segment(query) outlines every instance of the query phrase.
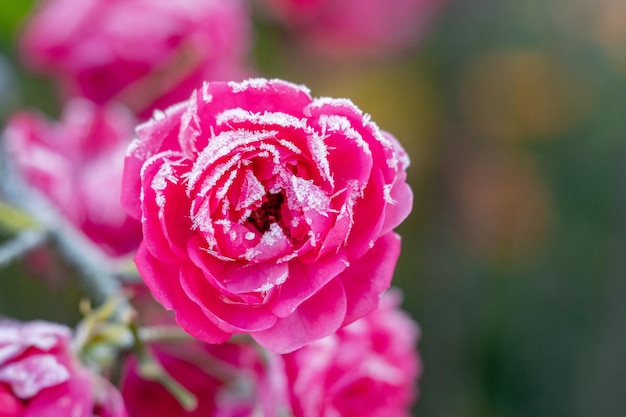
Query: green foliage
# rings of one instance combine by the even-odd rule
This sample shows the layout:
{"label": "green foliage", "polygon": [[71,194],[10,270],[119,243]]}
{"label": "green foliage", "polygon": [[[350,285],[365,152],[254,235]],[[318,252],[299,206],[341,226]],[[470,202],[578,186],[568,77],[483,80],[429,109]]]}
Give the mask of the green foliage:
{"label": "green foliage", "polygon": [[36,0],[4,0],[0,2],[0,42],[6,45],[10,45],[30,11],[36,3]]}

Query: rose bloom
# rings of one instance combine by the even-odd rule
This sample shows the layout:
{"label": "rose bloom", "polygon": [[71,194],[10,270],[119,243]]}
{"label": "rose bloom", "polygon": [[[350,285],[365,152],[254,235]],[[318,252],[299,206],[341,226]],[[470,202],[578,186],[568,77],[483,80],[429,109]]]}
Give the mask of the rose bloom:
{"label": "rose bloom", "polygon": [[412,193],[405,181],[408,158],[394,137],[382,131],[348,99],[312,99],[305,87],[278,80],[253,79],[240,83],[206,83],[185,102],[175,105],[138,128],[138,139],[132,144],[126,157],[122,201],[131,215],[142,220],[144,239],[135,258],[139,273],[154,295],[166,308],[175,310],[178,323],[191,334],[210,343],[221,343],[235,333],[249,333],[258,343],[278,353],[288,352],[327,335],[375,309],[381,292],[388,289],[400,248],[400,238],[392,231],[411,211]]}
{"label": "rose bloom", "polygon": [[136,249],[141,239],[141,227],[139,222],[129,217],[120,204],[121,180],[125,150],[134,135],[135,118],[124,109],[113,105],[102,108],[88,101],[76,99],[67,103],[60,121],[54,122],[37,113],[24,111],[14,115],[8,120],[4,138],[12,162],[25,181],[50,200],[66,218],[110,256],[122,255]]}
{"label": "rose bloom", "polygon": [[250,17],[242,0],[187,0],[165,1],[143,0],[46,0],[36,9],[24,30],[21,47],[25,60],[34,69],[54,76],[59,80],[66,95],[85,97],[101,104],[111,100],[122,101],[142,116],[149,116],[153,108],[161,108],[187,98],[193,89],[205,79],[216,80],[242,79],[250,73],[246,63],[251,34]]}
{"label": "rose bloom", "polygon": [[55,417],[60,416],[83,417],[127,417],[121,396],[108,382],[81,366],[69,347],[71,333],[70,329],[64,326],[40,321],[21,323],[6,319],[0,319],[0,417]]}
{"label": "rose bloom", "polygon": [[395,52],[414,45],[430,26],[436,14],[444,0],[256,0],[266,7],[267,12],[286,26],[308,45],[321,52],[332,52],[350,56]]}
{"label": "rose bloom", "polygon": [[131,357],[126,361],[121,386],[121,390],[130,417],[245,417],[250,416],[275,417],[284,416],[288,408],[287,394],[282,363],[278,355],[267,354],[262,357],[258,348],[249,343],[225,343],[217,345],[210,345],[197,341],[161,343],[151,345],[154,355],[166,372],[188,390],[198,400],[195,410],[185,410],[178,400],[159,383],[142,378],[139,372],[136,357]]}
{"label": "rose bloom", "polygon": [[379,309],[365,317],[341,329],[337,333],[284,356],[294,417],[410,417],[410,405],[416,397],[416,381],[421,369],[416,347],[419,331],[417,326],[407,314],[397,309],[400,299],[398,292],[385,293]]}

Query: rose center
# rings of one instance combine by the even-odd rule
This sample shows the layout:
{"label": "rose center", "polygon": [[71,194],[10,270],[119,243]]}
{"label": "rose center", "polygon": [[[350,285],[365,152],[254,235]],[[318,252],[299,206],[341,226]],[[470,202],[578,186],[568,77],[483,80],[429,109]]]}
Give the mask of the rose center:
{"label": "rose center", "polygon": [[267,193],[263,200],[264,200],[260,207],[253,212],[246,220],[253,225],[259,232],[263,233],[269,230],[271,225],[280,221],[280,212],[281,206],[284,201],[283,193],[273,194]]}

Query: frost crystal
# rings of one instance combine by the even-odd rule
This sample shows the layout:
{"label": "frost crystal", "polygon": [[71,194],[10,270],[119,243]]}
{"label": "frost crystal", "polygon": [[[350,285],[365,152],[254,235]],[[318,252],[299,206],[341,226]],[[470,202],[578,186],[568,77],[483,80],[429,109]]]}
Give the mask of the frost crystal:
{"label": "frost crystal", "polygon": [[216,117],[216,121],[217,125],[220,125],[232,123],[240,123],[249,122],[258,125],[272,125],[286,127],[292,127],[302,129],[307,127],[306,119],[301,119],[289,114],[281,112],[273,112],[255,113],[239,108],[233,108],[220,113]]}
{"label": "frost crystal", "polygon": [[205,103],[209,103],[212,102],[213,97],[209,92],[209,84],[205,82],[202,87],[202,99]]}
{"label": "frost crystal", "polygon": [[188,190],[191,190],[202,175],[205,172],[206,168],[225,156],[232,155],[237,156],[241,153],[239,148],[267,140],[274,137],[277,131],[251,131],[244,129],[236,129],[238,130],[226,131],[220,133],[209,141],[208,145],[199,154],[189,175]]}
{"label": "frost crystal", "polygon": [[332,186],[334,186],[334,181],[331,173],[328,160],[328,150],[323,137],[318,135],[310,135],[308,145],[314,159],[315,163],[323,177],[327,179]]}
{"label": "frost crystal", "polygon": [[156,121],[160,121],[164,119],[165,119],[166,115],[165,114],[162,110],[156,109],[155,109],[153,113],[152,118]]}
{"label": "frost crystal", "polygon": [[261,90],[265,90],[271,85],[277,86],[278,85],[282,85],[290,89],[296,89],[308,95],[310,94],[310,89],[303,85],[299,85],[288,82],[278,79],[271,79],[271,80],[259,78],[255,78],[246,80],[242,82],[229,82],[228,84],[231,89],[233,93],[237,93],[245,91],[251,88]]}
{"label": "frost crystal", "polygon": [[394,204],[397,202],[392,198],[391,194],[391,191],[393,187],[393,184],[385,184],[383,187],[384,197],[385,201],[389,204]]}
{"label": "frost crystal", "polygon": [[364,150],[367,155],[371,155],[371,151],[369,145],[364,140],[361,134],[354,129],[349,121],[346,117],[337,115],[322,115],[319,120],[324,132],[341,132],[349,139],[354,140],[358,146]]}
{"label": "frost crystal", "polygon": [[0,381],[9,384],[17,397],[21,399],[28,399],[33,397],[40,391],[45,388],[57,385],[68,380],[70,375],[67,369],[57,361],[54,355],[50,354],[42,354],[34,356],[30,356],[16,362],[8,364],[0,369]]}
{"label": "frost crystal", "polygon": [[231,89],[234,93],[239,93],[245,91],[250,88],[262,90],[267,88],[269,84],[269,80],[258,78],[254,78],[256,79],[251,79],[240,82],[229,82],[228,84]]}
{"label": "frost crystal", "polygon": [[287,201],[291,209],[302,208],[305,210],[314,210],[323,216],[327,216],[326,210],[328,207],[328,197],[315,185],[313,181],[293,176],[290,183],[292,193],[288,194],[293,197]]}

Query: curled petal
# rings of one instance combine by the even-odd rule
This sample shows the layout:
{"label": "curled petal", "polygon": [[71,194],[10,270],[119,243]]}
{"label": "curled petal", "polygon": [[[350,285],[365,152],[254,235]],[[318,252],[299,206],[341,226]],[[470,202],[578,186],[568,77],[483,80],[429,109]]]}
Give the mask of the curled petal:
{"label": "curled petal", "polygon": [[390,286],[396,263],[400,253],[400,237],[395,232],[391,232],[378,239],[372,249],[361,258],[352,262],[350,267],[345,270],[338,278],[343,282],[346,294],[348,309],[344,324],[348,324],[376,309],[381,294]]}
{"label": "curled petal", "polygon": [[275,325],[267,330],[250,334],[261,345],[270,350],[282,354],[291,352],[305,345],[335,332],[343,323],[346,312],[346,297],[343,285],[339,280],[333,280],[314,295],[304,302],[290,315],[277,321]]}

